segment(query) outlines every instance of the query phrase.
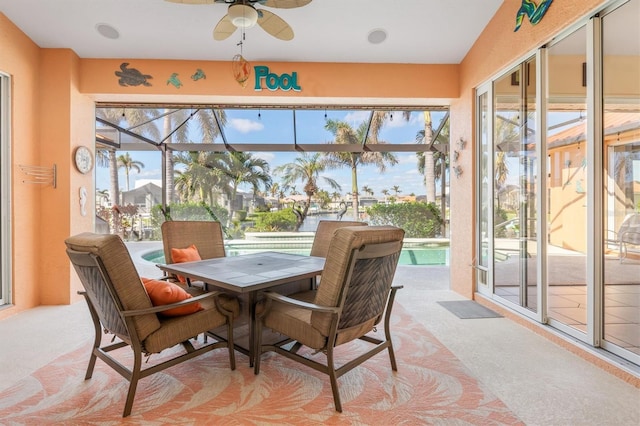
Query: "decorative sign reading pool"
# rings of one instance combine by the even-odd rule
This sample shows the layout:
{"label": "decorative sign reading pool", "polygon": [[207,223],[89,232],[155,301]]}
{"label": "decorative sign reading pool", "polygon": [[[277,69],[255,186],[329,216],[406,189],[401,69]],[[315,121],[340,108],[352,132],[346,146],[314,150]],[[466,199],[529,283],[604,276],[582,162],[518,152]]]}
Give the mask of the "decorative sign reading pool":
{"label": "decorative sign reading pool", "polygon": [[261,91],[263,88],[263,82],[269,90],[274,91],[278,90],[289,91],[289,90],[300,91],[301,89],[297,81],[297,72],[293,72],[289,74],[284,73],[280,75],[270,72],[268,66],[254,66],[255,76],[255,82],[254,91]]}

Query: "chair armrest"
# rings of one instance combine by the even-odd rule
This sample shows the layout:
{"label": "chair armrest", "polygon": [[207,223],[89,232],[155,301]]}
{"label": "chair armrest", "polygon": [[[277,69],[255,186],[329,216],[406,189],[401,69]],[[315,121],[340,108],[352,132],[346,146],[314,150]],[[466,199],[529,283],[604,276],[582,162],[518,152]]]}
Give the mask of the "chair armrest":
{"label": "chair armrest", "polygon": [[292,298],[270,291],[264,291],[264,296],[272,300],[280,302],[285,304],[319,312],[335,313],[339,313],[339,308],[335,307],[322,306],[315,304],[302,301]]}
{"label": "chair armrest", "polygon": [[390,287],[392,288],[391,289],[395,291],[399,290],[400,289],[404,288],[404,286],[402,285],[394,285]]}
{"label": "chair armrest", "polygon": [[620,234],[619,235],[619,240],[623,243],[625,243],[635,245],[640,244],[640,230],[636,231],[637,230],[627,230]]}
{"label": "chair armrest", "polygon": [[121,314],[125,317],[135,316],[161,312],[166,310],[191,304],[199,301],[203,299],[217,296],[222,293],[218,291],[205,293],[179,302],[165,305],[160,305],[149,308],[133,310],[122,311]]}

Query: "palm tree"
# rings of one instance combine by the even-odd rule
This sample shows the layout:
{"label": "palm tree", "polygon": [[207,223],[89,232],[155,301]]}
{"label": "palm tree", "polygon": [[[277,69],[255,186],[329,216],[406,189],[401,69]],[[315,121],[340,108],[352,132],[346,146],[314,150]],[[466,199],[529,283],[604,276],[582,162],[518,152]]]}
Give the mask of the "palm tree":
{"label": "palm tree", "polygon": [[[358,193],[357,170],[358,166],[371,164],[376,166],[381,173],[385,171],[387,164],[394,165],[398,162],[396,158],[392,153],[386,152],[341,152],[335,151],[324,154],[328,157],[328,164],[330,168],[348,167],[351,169],[352,185],[352,191],[354,203],[354,217],[357,221],[359,217],[358,206],[359,206]],[[357,129],[352,128],[346,121],[328,119],[324,127],[333,134],[335,138],[332,143],[339,144],[362,145],[368,129],[368,123],[364,122],[360,124]],[[381,141],[377,141],[377,134],[375,143],[384,144],[385,142]]]}
{"label": "palm tree", "polygon": [[497,206],[498,210],[501,208],[500,203],[500,191],[504,188],[509,172],[508,167],[506,163],[506,154],[502,151],[498,151],[495,156],[495,165],[494,163],[495,171],[496,192],[497,202]]}
{"label": "palm tree", "polygon": [[[440,205],[441,215],[444,219],[446,210],[446,171],[449,166],[449,159],[448,150],[431,150],[431,155],[434,165],[434,192],[435,190],[435,181],[440,179],[441,187],[441,196]],[[450,122],[448,118],[436,137],[434,142],[440,145],[449,145],[450,141]],[[427,175],[431,176],[426,167],[428,155],[424,152],[417,152],[418,162],[418,170],[424,177],[425,187],[430,187],[431,183],[427,183]],[[426,144],[425,130],[423,129],[416,134],[416,142]],[[444,228],[446,221],[443,221],[443,225],[442,233],[443,235],[447,232]]]}
{"label": "palm tree", "polygon": [[394,191],[394,195],[397,197],[399,193],[403,192],[401,191],[399,186],[398,185],[394,185],[391,189]]}
{"label": "palm tree", "polygon": [[340,186],[334,179],[326,177],[320,176],[321,172],[325,171],[328,166],[326,159],[323,159],[320,153],[316,153],[312,155],[303,152],[302,156],[296,158],[294,162],[281,165],[274,170],[274,173],[283,175],[283,184],[290,185],[299,180],[303,182],[304,186],[303,190],[307,197],[306,202],[296,227],[297,232],[307,216],[309,208],[311,204],[312,197],[318,193],[318,179],[321,178],[333,189],[341,190]]}
{"label": "palm tree", "polygon": [[374,192],[369,186],[365,185],[362,188],[362,192],[368,194],[370,195],[368,196],[373,196]]}
{"label": "palm tree", "polygon": [[331,198],[328,191],[326,190],[320,189],[316,194],[316,199],[318,203],[322,209],[326,209],[328,205],[331,200]]}
{"label": "palm tree", "polygon": [[224,154],[203,151],[197,152],[180,153],[174,157],[174,164],[184,164],[187,168],[183,171],[178,171],[175,181],[176,189],[180,195],[181,201],[187,201],[194,198],[204,202],[208,201],[208,205],[212,207],[216,204],[216,189],[220,189],[220,172],[219,172]]}
{"label": "palm tree", "polygon": [[[425,175],[426,197],[428,202],[435,202],[435,183],[437,172],[435,167],[434,152],[432,149],[421,153],[426,159],[425,166],[422,173]],[[377,137],[381,129],[386,121],[391,119],[393,111],[376,111],[372,117],[371,126],[369,133],[369,138],[372,143],[377,143]],[[427,145],[431,145],[433,140],[433,129],[431,111],[423,111],[424,116],[425,128],[418,133],[419,137],[415,137],[418,143],[422,143]],[[402,118],[408,122],[411,116],[411,111],[401,111]],[[441,141],[441,143],[448,143],[448,137],[446,141]]]}
{"label": "palm tree", "polygon": [[264,160],[246,152],[229,152],[221,158],[219,173],[221,184],[225,185],[226,191],[229,198],[229,221],[232,217],[234,212],[234,205],[238,188],[242,183],[251,185],[255,194],[262,186],[267,191],[270,187],[272,182],[269,164]]}
{"label": "palm tree", "polygon": [[[220,131],[218,123],[223,127],[226,123],[226,115],[224,110],[210,109],[198,109],[194,111],[190,111],[186,109],[169,110],[165,110],[163,116],[163,134],[168,135],[163,143],[176,143],[189,142],[194,127],[200,129],[202,140],[195,142],[202,143],[213,143]],[[172,150],[167,150],[165,156],[165,186],[167,204],[174,200],[174,177],[175,163]]]}
{"label": "palm tree", "polygon": [[133,160],[128,151],[126,153],[117,157],[118,168],[124,168],[125,172],[127,186],[126,187],[128,192],[130,189],[130,185],[129,178],[131,170],[136,170],[139,174],[144,166],[143,162]]}
{"label": "palm tree", "polygon": [[269,193],[272,198],[276,198],[277,200],[277,208],[280,209],[280,198],[278,198],[278,194],[282,191],[280,186],[277,182],[272,184],[269,190]]}
{"label": "palm tree", "polygon": [[[96,117],[122,127],[136,127],[141,135],[155,139],[159,138],[159,129],[149,121],[158,115],[157,110],[153,109],[123,108],[96,108]],[[109,167],[110,177],[110,194],[109,199],[113,205],[118,204],[119,200],[118,164],[116,152],[115,148],[101,148],[96,150],[96,162],[99,167]]]}
{"label": "palm tree", "polygon": [[[426,196],[426,200],[428,203],[435,202],[435,162],[433,156],[433,151],[430,149],[424,152],[425,160],[425,174]],[[423,143],[427,145],[431,145],[433,141],[433,132],[432,119],[430,111],[424,111],[424,119],[425,123]]]}
{"label": "palm tree", "polygon": [[387,200],[387,198],[389,195],[389,190],[387,189],[383,189],[382,191],[381,189],[381,193],[385,196],[385,204]]}
{"label": "palm tree", "polygon": [[335,203],[340,199],[341,195],[341,193],[339,192],[332,192],[331,194],[331,198],[334,202]]}

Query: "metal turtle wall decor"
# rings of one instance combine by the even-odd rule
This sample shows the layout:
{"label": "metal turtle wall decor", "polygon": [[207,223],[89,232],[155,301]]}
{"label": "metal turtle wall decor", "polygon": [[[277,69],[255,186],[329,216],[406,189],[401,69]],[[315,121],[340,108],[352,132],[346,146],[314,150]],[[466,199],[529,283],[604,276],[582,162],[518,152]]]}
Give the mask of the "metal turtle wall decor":
{"label": "metal turtle wall decor", "polygon": [[527,16],[531,24],[535,25],[540,22],[549,8],[553,0],[543,0],[538,4],[531,0],[522,0],[522,3],[516,15],[516,25],[514,32],[518,31],[522,24],[525,15]]}
{"label": "metal turtle wall decor", "polygon": [[115,71],[115,75],[119,78],[118,83],[122,86],[137,86],[141,85],[146,86],[151,86],[151,83],[146,80],[154,78],[150,75],[144,74],[138,70],[134,68],[129,68],[129,63],[123,62],[120,66],[120,71]]}
{"label": "metal turtle wall decor", "polygon": [[175,87],[179,89],[183,85],[181,81],[178,76],[180,74],[176,73],[172,73],[172,74],[167,81],[167,85],[171,84]]}
{"label": "metal turtle wall decor", "polygon": [[198,68],[194,74],[191,77],[192,80],[195,81],[202,79],[206,79],[206,75],[202,69]]}

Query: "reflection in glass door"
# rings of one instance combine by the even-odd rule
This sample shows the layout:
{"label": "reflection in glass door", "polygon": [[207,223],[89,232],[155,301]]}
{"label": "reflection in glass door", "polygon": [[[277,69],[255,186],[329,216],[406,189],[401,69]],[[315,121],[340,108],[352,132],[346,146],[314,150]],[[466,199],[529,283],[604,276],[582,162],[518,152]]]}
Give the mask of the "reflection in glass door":
{"label": "reflection in glass door", "polygon": [[536,274],[537,244],[536,230],[537,218],[536,196],[537,162],[536,155],[535,110],[536,89],[535,78],[536,60],[531,59],[506,73],[503,77],[494,82],[494,126],[493,223],[494,293],[507,301],[535,312],[537,308],[537,278]]}
{"label": "reflection in glass door", "polygon": [[477,196],[478,204],[476,215],[478,219],[478,234],[476,251],[477,267],[477,275],[478,291],[490,295],[491,293],[489,278],[490,246],[490,214],[492,210],[490,203],[491,197],[491,186],[492,181],[491,176],[490,137],[491,133],[490,98],[488,87],[483,90],[479,90],[477,95],[478,133],[478,161],[479,165],[478,176],[478,192]]}
{"label": "reflection in glass door", "polygon": [[11,187],[10,183],[12,166],[11,165],[10,135],[9,128],[10,118],[9,114],[10,96],[10,77],[0,73],[0,306],[11,303],[10,284],[11,286],[11,244],[12,236],[11,232],[10,213]]}
{"label": "reflection in glass door", "polygon": [[586,86],[582,73],[573,72],[582,69],[586,59],[586,28],[582,27],[548,49],[548,81],[546,150],[548,157],[547,204],[547,293],[548,315],[550,322],[559,327],[567,326],[575,332],[586,333],[587,329],[587,226],[587,153]]}
{"label": "reflection in glass door", "polygon": [[603,207],[604,248],[603,253],[604,286],[603,291],[604,303],[603,346],[640,364],[640,39],[632,35],[640,26],[640,0],[632,0],[602,18],[603,44],[603,83],[604,101],[602,150],[605,188]]}

